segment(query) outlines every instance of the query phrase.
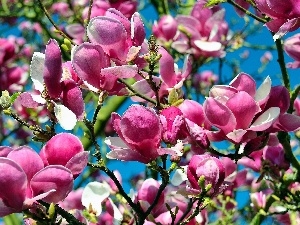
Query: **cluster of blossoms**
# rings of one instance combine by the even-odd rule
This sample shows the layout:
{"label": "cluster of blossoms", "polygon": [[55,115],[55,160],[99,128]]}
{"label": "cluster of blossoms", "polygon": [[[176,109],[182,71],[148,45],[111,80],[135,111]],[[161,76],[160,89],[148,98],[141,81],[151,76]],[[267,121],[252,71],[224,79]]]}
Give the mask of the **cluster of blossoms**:
{"label": "cluster of blossoms", "polygon": [[[231,37],[228,23],[224,20],[225,10],[218,6],[205,8],[206,1],[200,0],[196,2],[189,15],[163,16],[153,27],[153,35],[146,44],[146,31],[140,15],[136,10],[138,1],[111,1],[97,0],[90,9],[88,1],[71,1],[52,4],[51,11],[66,17],[72,16],[69,7],[83,7],[79,21],[89,19],[86,28],[81,24],[73,24],[66,27],[66,31],[74,40],[67,50],[54,39],[50,39],[45,49],[45,53],[35,52],[31,60],[30,75],[35,90],[22,92],[14,102],[23,106],[14,108],[24,117],[29,110],[42,106],[50,121],[46,125],[34,126],[13,114],[9,105],[3,110],[33,130],[39,141],[46,141],[39,153],[27,146],[16,148],[0,146],[0,218],[13,213],[24,212],[28,218],[25,224],[34,224],[43,220],[57,223],[118,224],[135,222],[148,225],[161,224],[207,224],[209,216],[206,207],[214,201],[213,207],[229,211],[234,215],[236,189],[244,185],[251,190],[252,210],[260,213],[268,206],[273,214],[278,214],[298,207],[292,208],[300,189],[297,174],[297,160],[286,154],[291,148],[288,138],[283,141],[275,135],[300,130],[300,101],[290,94],[288,88],[281,85],[273,86],[270,76],[264,79],[259,87],[250,75],[242,72],[236,75],[228,85],[218,84],[218,77],[211,71],[196,72],[197,67],[210,58],[223,58]],[[275,39],[299,27],[298,3],[291,0],[289,6],[274,0],[255,0],[259,16],[265,15],[271,19],[266,25],[275,35]],[[105,138],[103,145],[99,145],[96,126],[106,97],[111,100],[113,95],[129,97],[135,102],[122,115],[115,112],[110,113],[111,136]],[[122,178],[118,171],[110,171],[105,163],[113,159],[124,161],[136,161],[147,166],[147,172],[132,180],[136,188],[127,195],[122,186]],[[95,151],[89,165],[106,173],[108,178],[100,174],[92,175],[93,170],[87,170],[89,177],[82,182],[87,185],[72,192],[74,181],[88,164],[89,152],[85,150],[79,138],[69,133],[56,133],[57,123],[65,130],[71,130],[76,126],[85,126],[84,131]],[[13,59],[15,52],[12,45],[4,39],[0,40],[0,69]],[[297,35],[286,41],[285,49],[296,61],[291,67],[298,67],[297,51],[294,47],[299,37]],[[208,93],[202,104],[194,100],[188,100],[185,92],[188,87],[187,82],[198,93]],[[92,120],[85,104],[86,96],[98,97],[97,108]],[[283,195],[280,188],[289,194],[283,198],[285,208],[279,204],[271,207],[267,202],[272,196]],[[178,70],[172,51],[182,54],[187,53],[182,70]],[[233,146],[234,151],[220,152],[214,145],[225,140]],[[11,84],[2,82],[8,90],[20,81],[11,76],[7,79]],[[71,49],[69,61],[63,62],[62,55]],[[261,60],[265,64],[272,58],[267,52]],[[235,1],[246,8],[249,4],[245,1]],[[47,203],[57,204],[53,213]],[[110,149],[108,153],[102,154],[105,145]],[[286,183],[281,186],[276,186],[279,180]],[[295,113],[291,109],[291,102],[294,103]],[[252,176],[255,171],[261,176]],[[71,213],[63,215],[64,210]],[[84,41],[85,32],[88,41]],[[285,218],[278,216],[278,221]],[[168,169],[167,160],[171,164]],[[262,182],[263,177],[269,178]],[[232,216],[232,221],[238,220]],[[161,181],[157,179],[159,173]],[[289,11],[287,16],[284,10]],[[2,96],[1,103],[5,100]]]}
{"label": "cluster of blossoms", "polygon": [[230,37],[228,25],[224,19],[225,11],[218,6],[211,8],[205,8],[206,0],[202,0],[196,2],[190,14],[191,15],[178,15],[174,18],[170,15],[162,16],[158,22],[152,28],[153,33],[157,38],[159,43],[168,48],[170,47],[180,53],[191,54],[197,59],[201,57],[222,57],[225,55],[224,48]]}
{"label": "cluster of blossoms", "polygon": [[[0,198],[1,202],[0,207],[0,217],[16,212],[20,212],[27,209],[33,209],[37,206],[35,201],[40,200],[51,203],[56,203],[64,199],[71,191],[73,187],[73,179],[77,177],[82,171],[86,165],[88,160],[88,152],[84,152],[83,146],[78,138],[72,134],[62,133],[51,138],[42,149],[39,154],[29,147],[25,146],[14,149],[9,147],[0,146],[0,163],[1,185]],[[62,141],[66,145],[61,145]]]}

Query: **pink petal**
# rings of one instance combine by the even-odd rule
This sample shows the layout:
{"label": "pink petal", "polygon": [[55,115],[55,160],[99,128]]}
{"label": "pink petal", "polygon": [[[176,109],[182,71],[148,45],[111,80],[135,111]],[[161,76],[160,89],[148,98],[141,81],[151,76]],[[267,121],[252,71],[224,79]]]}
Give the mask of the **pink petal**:
{"label": "pink petal", "polygon": [[271,107],[278,107],[280,108],[280,112],[281,114],[286,112],[288,110],[290,103],[290,98],[289,91],[283,86],[274,86],[273,88],[272,86],[269,96],[269,98],[265,107],[265,109],[267,109]]}
{"label": "pink petal", "polygon": [[88,36],[92,43],[96,43],[100,45],[103,49],[109,56],[123,60],[125,60],[128,51],[126,43],[127,37],[127,33],[122,23],[116,19],[103,16],[99,16],[92,19],[88,25],[87,32]]}
{"label": "pink petal", "polygon": [[131,22],[132,29],[131,33],[132,37],[131,37],[135,46],[141,46],[144,41],[146,35],[144,25],[142,21],[138,12],[136,12],[132,15]]}
{"label": "pink petal", "polygon": [[86,166],[88,162],[88,160],[89,152],[85,151],[77,154],[69,160],[65,166],[67,168],[72,172],[73,176],[77,176],[78,175],[83,171]]}
{"label": "pink petal", "polygon": [[136,65],[121,65],[123,66],[118,66],[105,68],[101,70],[101,75],[104,76],[112,75],[116,77],[117,78],[132,78],[138,74],[138,69]]}
{"label": "pink petal", "polygon": [[209,97],[210,98],[207,98],[203,105],[204,113],[208,121],[213,125],[221,129],[224,133],[228,133],[232,131],[235,127],[237,123],[236,119],[230,109],[213,98]]}
{"label": "pink petal", "polygon": [[63,89],[62,96],[62,102],[64,106],[65,106],[73,112],[77,117],[77,118],[81,118],[83,117],[84,109],[84,103],[81,90],[80,89],[74,81],[70,79],[66,80],[64,80],[62,84]]}
{"label": "pink petal", "polygon": [[27,92],[23,92],[18,98],[20,102],[24,107],[29,108],[35,108],[39,106],[39,103],[35,101],[34,100],[31,94],[32,93]]}
{"label": "pink petal", "polygon": [[256,90],[256,83],[254,79],[249,75],[245,73],[239,73],[231,82],[229,85],[235,88],[239,91],[243,91],[247,92],[250,96],[254,97]]}
{"label": "pink petal", "polygon": [[209,92],[209,97],[211,97],[215,98],[220,102],[224,104],[226,103],[228,99],[229,99],[238,92],[237,89],[227,85],[214,85]]}
{"label": "pink petal", "polygon": [[226,105],[231,111],[234,115],[236,119],[236,124],[237,122],[235,129],[244,129],[248,128],[253,119],[256,114],[260,109],[253,98],[246,92],[242,91],[240,91],[227,101]]}
{"label": "pink petal", "polygon": [[7,157],[8,158],[17,163],[23,170],[26,174],[28,180],[32,180],[30,179],[39,171],[44,168],[44,165],[42,160],[38,154],[32,149],[26,146],[24,146],[16,149],[9,153]]}
{"label": "pink petal", "polygon": [[[6,158],[0,157],[0,199],[4,202],[5,206],[13,208],[17,211],[20,212],[22,209],[23,203],[25,199],[27,186],[27,177],[24,171],[23,170],[17,163],[10,159]],[[4,207],[1,210],[5,211],[3,213],[7,212],[6,211]]]}
{"label": "pink petal", "polygon": [[288,132],[295,131],[299,129],[300,129],[300,117],[296,115],[290,114],[284,114],[279,116],[279,121],[274,124],[274,126],[279,128],[280,130]]}
{"label": "pink petal", "polygon": [[[273,37],[274,41],[281,37],[287,33],[296,30],[300,25],[300,18],[294,18],[290,20],[289,20],[281,25],[279,29]],[[271,24],[269,24],[273,21],[266,23],[267,27],[270,29],[269,27],[271,27]]]}
{"label": "pink petal", "polygon": [[72,189],[73,185],[73,177],[71,171],[64,167],[59,165],[52,165],[46,167],[42,170],[37,173],[32,179],[30,183],[33,192],[33,196],[36,196],[49,191],[50,190],[55,189],[56,191],[52,193],[49,193],[43,200],[50,203],[51,202],[56,203],[64,199]]}
{"label": "pink petal", "polygon": [[60,133],[51,138],[45,145],[42,149],[40,153],[40,155],[43,160],[45,165],[66,165],[69,160],[74,156],[79,153],[84,151],[82,144],[78,137],[72,134],[68,133]]}
{"label": "pink petal", "polygon": [[13,151],[13,148],[6,146],[0,146],[0,157],[7,157],[8,154],[12,151]]}
{"label": "pink petal", "polygon": [[46,44],[45,57],[45,65],[43,73],[44,81],[47,88],[48,93],[51,98],[58,98],[60,95],[62,90],[61,89],[60,83],[62,75],[62,62],[60,49],[58,44],[55,39],[50,39],[47,45]]}
{"label": "pink petal", "polygon": [[91,85],[97,88],[99,88],[100,82],[99,83],[100,77],[100,72],[102,68],[106,67],[110,64],[109,63],[108,59],[100,45],[87,43],[84,43],[74,49],[73,53],[72,64],[76,72],[81,79],[88,82]]}
{"label": "pink petal", "polygon": [[174,87],[176,84],[176,77],[174,65],[174,60],[168,52],[162,47],[159,50],[159,54],[163,55],[159,61],[159,72],[161,76],[161,79],[166,83],[168,87]]}

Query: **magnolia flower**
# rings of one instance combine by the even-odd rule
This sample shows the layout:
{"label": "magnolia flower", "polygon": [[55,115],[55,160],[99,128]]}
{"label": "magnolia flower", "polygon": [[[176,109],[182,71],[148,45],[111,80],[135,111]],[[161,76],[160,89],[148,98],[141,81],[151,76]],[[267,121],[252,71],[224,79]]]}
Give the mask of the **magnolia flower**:
{"label": "magnolia flower", "polygon": [[299,9],[300,5],[300,1],[290,0],[283,1],[279,0],[255,0],[257,8],[259,9],[261,13],[265,14],[272,19],[266,23],[267,28],[272,32],[276,33],[273,37],[274,40],[280,38],[287,33],[295,30],[300,27],[300,11]]}
{"label": "magnolia flower", "polygon": [[43,161],[35,151],[28,147],[24,146],[13,150],[5,148],[0,149],[1,154],[0,161],[0,217],[1,217],[33,207],[36,200],[42,200],[50,203],[52,202],[56,203],[64,199],[72,189],[73,183],[73,177],[71,171],[62,165],[51,165],[44,167]]}
{"label": "magnolia flower", "polygon": [[106,138],[105,143],[113,150],[107,154],[107,157],[111,159],[116,159],[128,161],[138,161],[144,163],[148,163],[161,155],[168,154],[179,155],[183,154],[180,151],[182,147],[182,143],[179,143],[172,148],[160,148],[162,127],[158,115],[152,109],[137,105],[133,105],[127,110],[126,110],[122,117],[114,112],[112,115],[112,120],[113,126],[119,137],[112,137]]}
{"label": "magnolia flower", "polygon": [[[39,52],[35,52],[32,58],[30,69],[30,75],[36,90],[40,92],[40,94],[33,94],[26,92],[22,93],[19,98],[22,105],[29,108],[34,108],[41,104],[46,104],[48,98],[54,105],[54,112],[57,119],[62,128],[69,130],[73,129],[78,119],[82,119],[84,111],[84,104],[81,92],[75,81],[71,79],[68,74],[64,74],[68,77],[63,77],[63,70],[61,58],[61,53],[58,44],[55,40],[50,39],[46,47],[45,55]],[[63,104],[57,103],[57,101],[63,102]],[[40,95],[46,95],[45,98]]]}
{"label": "magnolia flower", "polygon": [[77,177],[83,170],[87,164],[89,152],[85,151],[81,142],[78,137],[72,134],[68,133],[61,133],[52,137],[43,147],[40,152],[40,156],[45,166],[52,165],[60,165],[64,166],[69,169],[72,173],[74,177]]}
{"label": "magnolia flower", "polygon": [[218,131],[208,132],[209,139],[216,141],[227,139],[236,143],[241,143],[246,142],[257,137],[256,131],[264,131],[275,132],[280,130],[285,131],[293,131],[300,127],[300,119],[298,116],[286,113],[289,106],[289,92],[285,87],[279,86],[271,87],[271,79],[268,77],[264,80],[260,87],[256,90],[256,85],[254,79],[247,74],[241,73],[228,85],[216,85],[210,90],[209,95],[203,105],[204,113],[207,121],[212,125],[219,129]]}
{"label": "magnolia flower", "polygon": [[201,190],[199,180],[202,176],[204,179],[204,185],[205,189],[210,183],[211,187],[207,194],[214,196],[222,192],[225,187],[223,183],[225,178],[225,170],[224,166],[220,160],[212,156],[208,155],[194,155],[191,159],[188,165],[187,170],[187,176],[189,183],[190,191],[195,194],[203,192],[205,190]]}

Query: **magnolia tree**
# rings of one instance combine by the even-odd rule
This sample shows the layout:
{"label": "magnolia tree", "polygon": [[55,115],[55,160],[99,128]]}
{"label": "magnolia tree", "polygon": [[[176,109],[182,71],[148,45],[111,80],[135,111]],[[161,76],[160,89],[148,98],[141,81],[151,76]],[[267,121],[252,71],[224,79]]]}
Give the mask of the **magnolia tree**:
{"label": "magnolia tree", "polygon": [[[299,78],[292,79],[292,75],[300,66],[300,34],[296,32],[300,26],[300,2],[296,0],[194,0],[180,1],[90,0],[34,1],[2,0],[0,10],[1,29],[0,50],[0,88],[2,92],[0,99],[0,216],[5,224],[50,224],[145,224],[149,225],[198,224],[300,224],[300,164],[299,159],[300,119]],[[257,44],[250,38],[260,32],[265,33]],[[291,57],[290,62],[284,61],[287,55]],[[255,60],[261,56],[259,65]],[[273,55],[278,62],[272,62]]]}

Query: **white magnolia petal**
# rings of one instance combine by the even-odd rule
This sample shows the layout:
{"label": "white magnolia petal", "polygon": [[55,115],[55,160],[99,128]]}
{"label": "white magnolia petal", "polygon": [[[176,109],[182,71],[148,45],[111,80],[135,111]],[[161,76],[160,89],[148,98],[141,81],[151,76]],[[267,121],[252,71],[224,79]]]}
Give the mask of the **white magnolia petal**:
{"label": "white magnolia petal", "polygon": [[46,100],[42,97],[40,96],[42,95],[32,94],[31,95],[33,100],[38,103],[42,104],[46,104]]}
{"label": "white magnolia petal", "polygon": [[104,141],[104,144],[105,142],[108,146],[116,148],[123,148],[128,149],[128,147],[123,140],[119,137],[106,137]]}
{"label": "white magnolia petal", "polygon": [[194,41],[194,44],[200,49],[204,51],[212,52],[221,50],[222,46],[223,45],[219,42],[211,42],[199,40],[195,40],[197,41]]}
{"label": "white magnolia petal", "polygon": [[187,175],[187,166],[182,166],[181,168],[183,169],[177,169],[174,174],[172,178],[171,179],[171,184],[175,186],[178,186],[185,181],[188,180]]}
{"label": "white magnolia petal", "polygon": [[271,89],[271,84],[272,82],[269,76],[267,76],[267,77],[259,87],[257,90],[254,98],[257,102],[262,100],[266,98],[269,94]]}
{"label": "white magnolia petal", "polygon": [[84,205],[87,209],[91,209],[89,208],[92,207],[92,209],[95,213],[97,217],[98,216],[100,215],[102,211],[102,207],[101,204],[110,194],[110,190],[111,190],[108,184],[106,183],[95,182],[97,181],[93,182],[91,182],[87,184],[83,191],[81,200],[83,207]]}
{"label": "white magnolia petal", "polygon": [[253,124],[252,124],[248,130],[257,131],[261,131],[265,130],[271,126],[275,120],[279,117],[280,113],[280,108],[278,107],[272,107],[267,110],[255,120]]}
{"label": "white magnolia petal", "polygon": [[60,104],[55,104],[54,111],[54,112],[59,124],[60,124],[63,129],[68,130],[72,130],[75,126],[77,122],[77,119],[75,114],[69,109],[65,106]]}
{"label": "white magnolia petal", "polygon": [[43,77],[43,73],[45,60],[45,54],[38,52],[34,52],[31,62],[30,67],[30,75],[35,87],[35,89],[40,91],[41,92],[42,92],[44,88],[43,85],[44,81]]}
{"label": "white magnolia petal", "polygon": [[112,216],[114,217],[113,224],[116,225],[120,225],[123,219],[123,216],[117,207],[109,197],[108,199],[110,202],[113,208],[114,215]]}

